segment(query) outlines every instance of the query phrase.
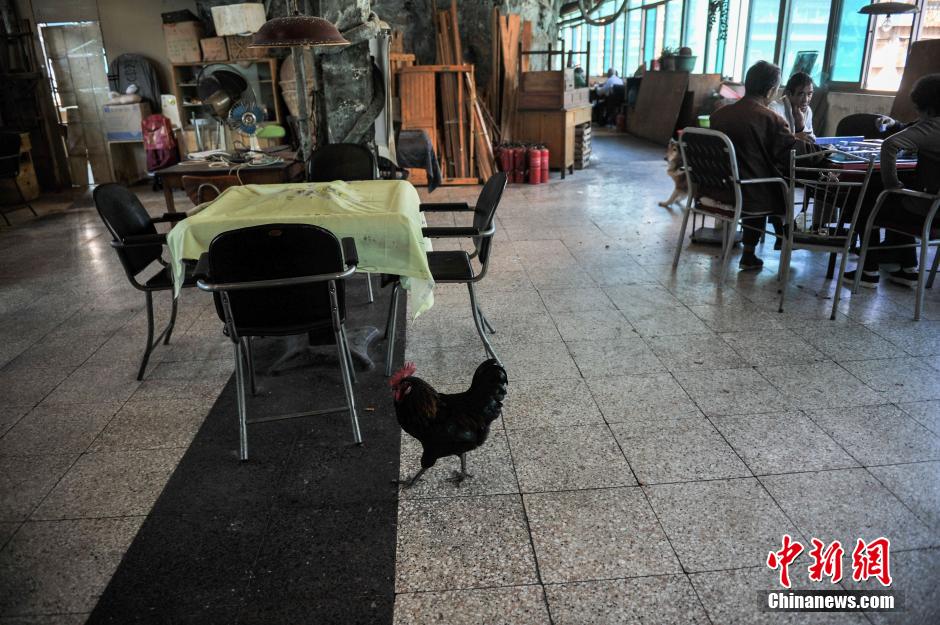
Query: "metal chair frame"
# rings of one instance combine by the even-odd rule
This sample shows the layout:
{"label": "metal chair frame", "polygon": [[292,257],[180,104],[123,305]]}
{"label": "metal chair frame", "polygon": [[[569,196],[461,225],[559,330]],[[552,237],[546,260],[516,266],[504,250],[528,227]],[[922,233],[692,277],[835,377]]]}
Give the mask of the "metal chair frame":
{"label": "metal chair frame", "polygon": [[940,259],[940,250],[935,255],[934,262],[930,272],[930,278],[926,279],[926,269],[929,248],[940,246],[940,239],[931,239],[931,232],[934,220],[940,207],[940,193],[934,194],[902,188],[903,189],[886,189],[880,193],[866,223],[852,292],[857,293],[860,285],[862,270],[869,247],[871,233],[874,228],[881,228],[910,236],[912,233],[881,225],[876,227],[875,222],[887,196],[898,195],[925,200],[931,202],[922,226],[920,237],[914,235],[915,243],[881,246],[877,249],[902,249],[920,246],[920,254],[918,270],[918,281],[915,294],[915,307],[914,320],[919,322],[923,310],[926,288],[932,288]]}
{"label": "metal chair frame", "polygon": [[[874,159],[868,159],[865,170],[799,165],[800,161],[815,160],[835,154],[841,154],[857,160],[860,157],[835,149],[829,149],[824,151],[805,155],[797,155],[795,150],[791,150],[790,157],[788,200],[786,204],[786,226],[782,246],[778,277],[781,283],[778,311],[782,313],[787,290],[791,256],[794,249],[830,252],[830,259],[826,279],[833,279],[836,256],[841,255],[839,277],[844,274],[850,249],[855,236],[855,229],[873,171]],[[796,232],[796,187],[804,189],[802,206],[803,226],[798,236]],[[833,298],[833,304],[830,319],[835,320],[842,289],[837,288]],[[811,222],[807,223],[809,204],[813,206]],[[846,180],[842,178],[861,175],[861,181]],[[857,193],[855,201],[851,202],[853,190]],[[852,215],[845,215],[850,209]]]}
{"label": "metal chair frame", "polygon": [[[495,213],[507,182],[505,173],[499,171],[492,179],[494,184],[499,185],[498,192],[487,227],[482,230],[476,227],[432,227],[423,229],[424,236],[430,238],[471,238],[474,243],[474,250],[467,254],[470,260],[479,259],[484,245],[490,245],[490,239],[496,234]],[[483,279],[487,274],[490,256],[488,252],[484,260],[480,262],[480,271],[472,274],[470,280],[452,280],[435,278],[436,283],[467,284],[474,323],[488,356],[501,362],[486,335],[487,330],[490,334],[495,334],[496,330],[483,313],[478,301],[474,287],[475,283]],[[400,281],[395,280],[385,335],[387,339],[386,368],[386,376],[390,376],[393,362],[398,303],[401,289]],[[426,203],[419,206],[422,212],[476,213],[477,207],[471,207],[466,203]],[[485,194],[481,190],[481,199]]]}
{"label": "metal chair frame", "polygon": [[[16,171],[15,175],[9,177],[13,182],[20,199],[20,203],[6,206],[0,208],[0,216],[2,216],[6,224],[10,227],[11,223],[7,217],[8,213],[27,208],[32,212],[34,216],[38,216],[35,210],[26,199],[18,182],[19,170],[19,163],[21,158],[18,146],[16,154],[13,154],[0,156],[0,161],[9,160],[16,160],[16,169],[10,171]],[[18,141],[18,145],[22,142]]]}
{"label": "metal chair frame", "polygon": [[[771,231],[745,224],[742,220],[754,217],[768,217],[774,214],[770,212],[743,213],[742,187],[746,185],[759,184],[780,184],[785,199],[789,199],[789,187],[787,181],[780,177],[761,178],[744,180],[740,179],[735,150],[729,138],[723,133],[713,130],[689,127],[684,130],[679,140],[679,145],[689,190],[686,205],[683,211],[682,223],[673,261],[673,270],[677,268],[690,215],[697,214],[713,218],[723,226],[721,264],[719,287],[723,286],[726,280],[737,226],[761,232],[776,237],[782,236]],[[687,138],[696,135],[718,138],[724,144],[723,149],[729,160],[730,179],[723,181],[726,186],[730,186],[734,196],[734,204],[730,216],[718,210],[711,210],[697,203],[696,192],[698,185],[696,178],[698,173],[689,161],[686,148]]]}
{"label": "metal chair frame", "polygon": [[[136,289],[145,292],[147,319],[147,340],[145,350],[141,360],[136,379],[142,380],[151,355],[156,347],[162,341],[164,345],[168,345],[174,328],[178,309],[177,297],[171,298],[171,314],[168,324],[154,339],[154,322],[153,293],[160,291],[172,291],[172,286],[160,287],[152,287],[137,280],[137,276],[143,273],[143,269],[134,274],[124,256],[127,251],[136,248],[149,248],[166,245],[166,234],[134,235],[122,238],[113,228],[112,224],[101,216],[113,238],[111,245],[116,251],[129,282]],[[149,218],[152,224],[177,222],[186,217],[184,213],[166,213],[159,218]],[[165,268],[169,265],[162,257],[157,257],[156,262]],[[95,195],[101,190],[106,189],[107,185],[102,185],[95,189]],[[194,284],[184,284],[183,287],[190,287]]]}
{"label": "metal chair frame", "polygon": [[[345,327],[340,314],[335,281],[350,278],[356,271],[358,260],[346,263],[346,269],[339,272],[260,281],[225,283],[212,283],[201,277],[195,285],[201,290],[219,295],[224,313],[226,333],[233,342],[234,346],[236,369],[236,388],[239,425],[239,456],[242,461],[248,460],[248,441],[247,424],[339,413],[348,411],[355,443],[361,445],[362,441],[353,389],[354,373]],[[347,404],[339,407],[261,417],[248,418],[245,375],[247,367],[252,387],[254,378],[249,337],[239,336],[228,292],[297,286],[327,281],[330,301],[332,322]],[[196,273],[204,275],[206,270],[200,267]],[[200,265],[205,266],[205,261],[201,259]],[[352,239],[344,239],[344,244]],[[202,257],[207,258],[208,252]]]}

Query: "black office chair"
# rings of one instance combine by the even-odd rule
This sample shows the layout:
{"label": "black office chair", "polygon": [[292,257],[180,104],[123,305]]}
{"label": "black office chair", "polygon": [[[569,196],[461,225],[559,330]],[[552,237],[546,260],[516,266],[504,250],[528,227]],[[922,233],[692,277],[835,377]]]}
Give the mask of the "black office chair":
{"label": "black office chair", "polygon": [[[157,233],[155,223],[174,222],[186,218],[185,213],[168,213],[159,218],[152,219],[136,196],[124,186],[114,183],[98,185],[93,194],[94,201],[98,212],[113,238],[112,243],[132,287],[145,292],[148,324],[147,344],[136,379],[142,380],[151,353],[161,340],[168,345],[174,327],[177,311],[177,301],[173,297],[171,315],[168,326],[154,339],[153,291],[171,291],[173,287],[171,268],[162,258],[163,248],[166,242],[166,234]],[[163,266],[160,271],[144,282],[138,281],[138,276],[155,262]],[[187,273],[182,287],[195,287],[195,280]]]}
{"label": "black office chair", "polygon": [[309,164],[308,181],[313,182],[327,182],[336,180],[351,181],[377,179],[378,175],[375,157],[370,149],[363,145],[347,143],[338,143],[321,146],[312,152]]}
{"label": "black office chair", "polygon": [[[424,236],[431,238],[472,238],[475,250],[471,253],[462,250],[452,251],[433,251],[427,253],[429,267],[435,283],[462,283],[468,286],[472,313],[475,325],[488,356],[499,360],[484,332],[484,325],[491,334],[496,332],[484,315],[477,301],[473,285],[483,279],[487,272],[493,237],[495,233],[495,213],[507,183],[506,172],[497,172],[485,184],[474,208],[465,203],[427,203],[419,205],[422,212],[473,212],[473,227],[431,227],[422,229]],[[401,286],[400,281],[395,278],[386,330],[387,345],[386,364],[386,376],[391,375],[394,352],[394,342],[397,320],[397,309]],[[476,273],[472,261],[475,257],[479,263],[480,271]]]}
{"label": "black office chair", "polygon": [[867,113],[850,114],[843,118],[838,122],[836,130],[836,136],[862,136],[866,139],[871,139],[884,138],[889,135],[880,131],[877,126],[876,121],[883,115]]}
{"label": "black office chair", "polygon": [[10,222],[6,215],[7,213],[27,208],[36,216],[36,211],[26,199],[19,184],[18,179],[20,172],[20,157],[21,139],[19,133],[13,132],[0,132],[0,179],[12,180],[19,197],[19,203],[0,207],[0,213],[8,226]]}
{"label": "black office chair", "polygon": [[[312,152],[308,168],[308,182],[328,182],[338,180],[347,181],[378,180],[378,170],[375,157],[370,149],[363,145],[348,143],[327,144]],[[374,302],[374,297],[371,279],[371,274],[366,272],[368,302]]]}
{"label": "black office chair", "polygon": [[[362,443],[352,386],[354,372],[344,324],[346,315],[344,280],[353,275],[359,262],[354,239],[344,238],[341,243],[331,232],[316,226],[301,224],[267,224],[222,233],[215,237],[197,265],[198,288],[213,293],[218,316],[225,323],[225,331],[235,346],[236,376],[240,440],[239,453],[241,461],[248,459],[247,424],[251,423],[349,411],[355,444]],[[333,329],[347,402],[343,407],[248,419],[245,392],[247,367],[251,373],[249,338],[253,337],[302,335]]]}

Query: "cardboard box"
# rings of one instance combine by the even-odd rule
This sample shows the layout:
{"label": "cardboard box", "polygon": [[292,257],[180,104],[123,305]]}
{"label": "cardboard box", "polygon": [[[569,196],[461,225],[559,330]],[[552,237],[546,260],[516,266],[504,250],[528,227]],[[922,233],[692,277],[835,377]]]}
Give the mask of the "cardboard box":
{"label": "cardboard box", "polygon": [[253,60],[265,58],[268,48],[252,48],[248,47],[252,40],[252,36],[230,36],[225,36],[229,56],[229,60]]}
{"label": "cardboard box", "polygon": [[254,34],[266,21],[264,3],[242,3],[222,6],[215,6],[211,7],[212,18],[215,26],[216,34],[220,36]]}
{"label": "cardboard box", "polygon": [[228,60],[228,52],[226,42],[224,37],[213,37],[209,38],[204,38],[200,40],[200,45],[202,52],[202,59],[206,61],[223,61]]}
{"label": "cardboard box", "polygon": [[203,35],[203,28],[201,22],[181,22],[170,24],[163,24],[163,28],[167,52],[167,58],[172,63],[185,63],[198,62],[202,60],[200,41]]}
{"label": "cardboard box", "polygon": [[142,141],[141,121],[151,114],[150,103],[143,102],[135,104],[115,105],[103,105],[102,121],[104,125],[107,141]]}

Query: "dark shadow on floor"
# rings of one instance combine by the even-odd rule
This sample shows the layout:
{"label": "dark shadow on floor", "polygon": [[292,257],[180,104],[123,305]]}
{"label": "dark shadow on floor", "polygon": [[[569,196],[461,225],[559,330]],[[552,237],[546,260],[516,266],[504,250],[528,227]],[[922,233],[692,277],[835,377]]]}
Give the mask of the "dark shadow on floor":
{"label": "dark shadow on floor", "polygon": [[[359,380],[355,388],[364,445],[354,446],[347,413],[249,425],[249,462],[239,462],[234,379],[230,380],[151,511],[87,623],[234,624],[392,623],[398,489],[391,482],[399,477],[399,430],[384,373],[384,341],[369,350],[377,365],[367,372],[357,368]],[[334,349],[326,347],[319,356],[299,361],[276,377],[259,376],[259,396],[249,399],[249,414],[260,416],[343,404],[344,397]],[[353,279],[347,293],[349,329],[367,325],[383,328],[387,312],[389,289],[377,290],[375,304],[365,304],[365,280]],[[254,356],[260,373],[282,352],[278,339],[257,343]],[[404,305],[400,311],[398,346],[404,345]]]}

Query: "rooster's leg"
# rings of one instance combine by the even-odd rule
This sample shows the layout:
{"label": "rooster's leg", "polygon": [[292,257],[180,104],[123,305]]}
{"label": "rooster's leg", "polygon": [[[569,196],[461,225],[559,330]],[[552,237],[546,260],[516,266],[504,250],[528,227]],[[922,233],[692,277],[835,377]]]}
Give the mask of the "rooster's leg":
{"label": "rooster's leg", "polygon": [[429,467],[422,467],[422,469],[409,480],[393,480],[392,484],[393,483],[401,486],[406,489],[411,488]]}
{"label": "rooster's leg", "polygon": [[455,471],[453,477],[447,479],[447,481],[453,482],[459,486],[465,479],[475,477],[466,470],[466,463],[465,454],[460,454],[461,467],[459,472]]}

